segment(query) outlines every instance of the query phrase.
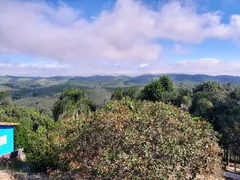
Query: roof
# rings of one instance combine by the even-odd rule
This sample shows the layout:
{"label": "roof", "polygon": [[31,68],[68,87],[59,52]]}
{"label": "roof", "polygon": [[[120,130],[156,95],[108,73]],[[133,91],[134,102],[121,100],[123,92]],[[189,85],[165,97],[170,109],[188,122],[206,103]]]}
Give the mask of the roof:
{"label": "roof", "polygon": [[16,123],[4,122],[0,122],[0,126],[16,126],[20,124],[21,123]]}

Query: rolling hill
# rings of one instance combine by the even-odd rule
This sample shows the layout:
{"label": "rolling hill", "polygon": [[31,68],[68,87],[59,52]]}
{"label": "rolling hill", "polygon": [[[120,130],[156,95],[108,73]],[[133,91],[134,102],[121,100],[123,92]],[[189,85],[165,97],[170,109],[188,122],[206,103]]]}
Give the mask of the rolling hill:
{"label": "rolling hill", "polygon": [[[106,100],[110,99],[112,91],[117,87],[127,88],[131,87],[138,88],[142,88],[148,83],[154,79],[158,78],[164,74],[153,75],[151,74],[144,74],[146,75],[135,76],[137,77],[123,76],[96,76],[82,77],[78,76],[74,77],[57,76],[53,77],[35,77],[1,76],[0,79],[0,90],[9,90],[15,103],[19,105],[26,105],[31,107],[35,104],[39,104],[39,107],[47,106],[45,109],[51,108],[54,103],[57,99],[61,92],[65,89],[69,87],[82,88],[86,90],[90,98],[94,99],[95,102],[99,105],[103,104]],[[227,83],[240,84],[240,77],[234,76],[221,75],[217,76],[204,75],[198,74],[199,75],[179,74],[166,74],[171,78],[174,83],[175,87],[178,87],[180,84],[192,88],[195,84],[207,81],[215,81],[221,83]]]}

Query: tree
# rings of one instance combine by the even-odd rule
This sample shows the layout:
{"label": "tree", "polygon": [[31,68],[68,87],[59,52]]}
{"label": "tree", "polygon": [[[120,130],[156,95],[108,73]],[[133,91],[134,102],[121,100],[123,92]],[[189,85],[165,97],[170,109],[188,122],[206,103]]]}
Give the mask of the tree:
{"label": "tree", "polygon": [[186,106],[187,106],[187,110],[188,109],[192,106],[192,95],[193,95],[191,90],[184,88],[179,88],[178,91],[178,93],[176,101],[176,105],[180,107],[181,105]]}
{"label": "tree", "polygon": [[141,99],[143,100],[147,100],[155,102],[155,101],[159,101],[163,99],[163,95],[162,93],[164,90],[162,85],[159,80],[155,80],[151,81],[148,85],[147,84],[141,92]]}
{"label": "tree", "polygon": [[0,91],[0,105],[8,105],[12,104],[12,100],[11,96],[10,96],[8,91]]}
{"label": "tree", "polygon": [[164,91],[169,92],[173,92],[174,91],[173,84],[169,77],[167,76],[161,76],[159,80],[162,86]]}
{"label": "tree", "polygon": [[195,86],[197,87],[193,88],[193,99],[192,103],[191,112],[194,116],[201,116],[208,119],[210,123],[211,122],[212,122],[214,118],[213,115],[214,117],[213,109],[215,105],[221,101],[223,101],[226,96],[227,92],[223,85],[220,84],[216,82],[207,81],[207,82],[202,83]]}
{"label": "tree", "polygon": [[123,94],[123,89],[121,88],[116,88],[113,92],[111,96],[111,99],[114,100],[121,100],[122,99],[124,95]]}
{"label": "tree", "polygon": [[141,99],[143,100],[147,100],[155,102],[156,101],[172,102],[175,100],[176,96],[176,94],[174,90],[173,85],[169,77],[167,76],[163,76],[158,79],[159,80],[154,80],[144,87],[144,88],[141,93]]}
{"label": "tree", "polygon": [[189,96],[183,96],[181,100],[181,104],[183,104],[187,106],[189,109],[191,107],[192,103],[192,98]]}
{"label": "tree", "polygon": [[239,142],[240,136],[240,87],[235,87],[228,90],[230,91],[227,96],[223,101],[217,103],[215,109],[214,107],[214,112],[216,121],[214,121],[214,123],[215,129],[219,131],[222,135],[222,137],[220,143],[223,147],[227,151],[235,156],[239,156],[240,148],[240,140]]}
{"label": "tree", "polygon": [[55,121],[57,121],[61,115],[62,118],[70,117],[74,119],[78,119],[79,118],[79,114],[88,114],[90,111],[95,109],[95,107],[92,102],[88,97],[85,91],[80,89],[70,88],[64,91],[57,102],[55,104],[53,108],[53,116]]}
{"label": "tree", "polygon": [[138,98],[139,94],[139,93],[138,89],[132,88],[128,88],[124,90],[121,88],[116,88],[113,92],[111,98],[111,100],[120,100],[124,98],[124,97],[128,97],[133,100],[136,100]]}
{"label": "tree", "polygon": [[203,83],[202,83],[198,85],[194,88],[193,89],[193,94],[196,95],[196,94],[202,96],[201,98],[206,98],[214,104],[218,101],[224,98],[227,92],[223,85],[220,84],[216,82],[208,81]]}
{"label": "tree", "polygon": [[[205,82],[196,86],[193,90],[193,101],[191,109],[191,113],[195,116],[199,116],[204,118],[211,123],[215,130],[221,134],[220,144],[227,152],[231,152],[231,154],[238,155],[237,152],[240,152],[240,146],[239,142],[240,134],[240,87],[229,83],[227,84],[221,84],[214,82]],[[227,159],[227,157],[224,158]]]}
{"label": "tree", "polygon": [[135,100],[138,99],[139,95],[139,90],[135,88],[130,88],[126,89],[123,93],[124,98],[125,97],[129,97],[131,100]]}
{"label": "tree", "polygon": [[9,96],[8,92],[6,91],[0,91],[0,100],[2,100],[6,97]]}
{"label": "tree", "polygon": [[203,117],[207,117],[207,114],[210,109],[214,107],[213,103],[206,98],[202,98],[198,100],[196,104],[197,108],[195,111],[195,114],[198,116]]}

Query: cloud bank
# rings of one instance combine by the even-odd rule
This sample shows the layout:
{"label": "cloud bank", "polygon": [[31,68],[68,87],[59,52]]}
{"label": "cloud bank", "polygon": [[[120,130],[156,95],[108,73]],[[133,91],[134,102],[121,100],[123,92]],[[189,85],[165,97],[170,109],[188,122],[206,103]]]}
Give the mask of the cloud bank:
{"label": "cloud bank", "polygon": [[[73,8],[61,3],[56,8],[43,1],[36,1],[0,0],[0,53],[17,53],[50,58],[66,67],[65,64],[74,64],[79,67],[84,64],[92,64],[91,68],[95,68],[95,73],[108,70],[106,74],[116,73],[114,66],[108,67],[98,67],[93,64],[97,61],[102,60],[114,63],[129,62],[135,62],[137,68],[127,69],[126,74],[132,74],[139,73],[141,69],[149,71],[161,73],[163,71],[175,72],[182,71],[183,73],[194,72],[199,73],[204,70],[204,73],[216,74],[220,72],[232,74],[239,65],[239,62],[227,62],[211,59],[203,59],[164,64],[159,62],[162,58],[163,48],[160,41],[166,39],[175,42],[175,49],[177,53],[185,53],[188,51],[180,47],[179,43],[187,43],[192,44],[201,43],[203,40],[212,38],[225,39],[231,39],[235,40],[240,38],[240,15],[236,14],[231,16],[226,24],[222,22],[222,14],[219,12],[198,13],[196,9],[187,5],[183,5],[178,1],[170,1],[162,6],[154,10],[140,1],[130,0],[118,0],[112,10],[104,10],[90,21],[80,16],[79,12]],[[9,73],[12,67],[19,69],[20,73],[22,69],[38,68],[45,72],[50,70],[48,65],[36,67],[29,67],[29,65],[22,67],[15,64],[5,65],[0,63],[0,67],[9,68]],[[125,72],[124,68],[121,70],[118,65],[119,72]],[[162,66],[156,67],[158,63]],[[214,69],[208,66],[215,66]],[[73,67],[73,72],[77,71]],[[154,67],[150,66],[154,63]],[[238,71],[235,72],[239,75]]]}
{"label": "cloud bank", "polygon": [[126,75],[135,76],[143,73],[143,68],[145,73],[150,74],[173,73],[199,74],[220,75],[236,75],[240,76],[240,61],[222,61],[217,59],[211,58],[203,58],[205,59],[193,60],[186,60],[174,63],[173,61],[168,63],[160,61],[160,62],[152,64],[144,64],[144,63],[137,65],[128,67],[120,65],[114,66],[105,66],[101,67],[93,65],[89,66],[90,65],[82,66],[81,71],[79,66],[71,65],[49,64],[38,64],[10,63],[0,63],[0,75],[7,75],[34,76],[72,76],[79,75],[83,76],[90,75]]}

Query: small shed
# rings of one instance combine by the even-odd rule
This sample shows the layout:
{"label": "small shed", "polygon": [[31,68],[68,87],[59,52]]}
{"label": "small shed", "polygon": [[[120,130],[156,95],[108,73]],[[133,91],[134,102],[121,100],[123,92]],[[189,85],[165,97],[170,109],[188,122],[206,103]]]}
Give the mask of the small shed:
{"label": "small shed", "polygon": [[0,123],[0,156],[3,155],[10,153],[14,151],[14,126],[16,126],[20,124],[18,123],[1,122]]}

